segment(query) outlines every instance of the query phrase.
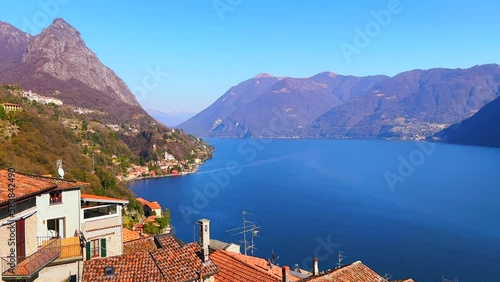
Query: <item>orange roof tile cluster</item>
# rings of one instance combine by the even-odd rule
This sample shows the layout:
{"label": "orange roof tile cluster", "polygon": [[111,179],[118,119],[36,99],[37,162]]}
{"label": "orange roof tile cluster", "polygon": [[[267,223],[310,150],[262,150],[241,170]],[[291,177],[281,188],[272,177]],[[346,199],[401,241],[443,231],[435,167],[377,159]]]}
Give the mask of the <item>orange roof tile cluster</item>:
{"label": "orange roof tile cluster", "polygon": [[[13,177],[15,186],[15,201],[18,202],[40,194],[46,193],[52,190],[59,190],[64,189],[79,188],[91,185],[87,183],[53,178],[37,176],[20,173],[14,173]],[[10,184],[9,177],[9,172],[6,170],[0,170],[0,207],[7,206],[9,199],[9,194],[8,185]]]}
{"label": "orange roof tile cluster", "polygon": [[369,268],[360,261],[357,261],[351,264],[334,270],[322,275],[308,278],[304,281],[324,282],[328,282],[332,281],[339,282],[353,282],[376,281],[386,281],[386,279],[376,273],[376,272]]}
{"label": "orange roof tile cluster", "polygon": [[[96,282],[107,281],[136,282],[156,282],[165,281],[163,276],[149,252],[141,252],[137,253],[99,259],[87,260],[84,262],[83,273],[83,281]],[[114,276],[110,277],[106,277],[104,273],[104,268],[108,266],[114,267]]]}
{"label": "orange roof tile cluster", "polygon": [[281,282],[281,268],[276,266],[273,267],[280,271],[280,275],[279,277],[240,260],[230,252],[222,250],[217,250],[209,256],[221,271],[215,275],[215,280],[222,282],[270,282]]}
{"label": "orange roof tile cluster", "polygon": [[127,228],[122,228],[122,238],[124,243],[127,242],[138,239],[142,238],[141,237],[140,232],[136,231],[133,231]]}
{"label": "orange roof tile cluster", "polygon": [[[174,249],[169,249],[165,248],[144,252],[140,252],[106,258],[90,260],[84,262],[83,277],[85,281],[125,281],[136,282],[162,281],[173,282],[196,281],[199,276],[200,271],[205,278],[213,275],[219,271],[215,264],[211,261],[203,263],[199,255],[202,248],[196,243],[191,243],[181,247],[176,241],[172,241],[172,236],[161,236],[160,240]],[[106,277],[104,273],[104,267],[109,266],[114,267],[116,273],[111,277]]]}
{"label": "orange roof tile cluster", "polygon": [[154,210],[156,209],[160,209],[161,211],[161,207],[158,202],[155,201],[151,202],[146,200],[142,198],[137,198],[136,200],[143,206],[147,205],[150,209]]}
{"label": "orange roof tile cluster", "polygon": [[139,252],[146,252],[158,249],[158,248],[153,239],[153,237],[149,237],[145,238],[140,238],[132,241],[124,242],[123,247],[123,253],[126,254],[131,254]]}
{"label": "orange roof tile cluster", "polygon": [[169,234],[159,234],[161,235],[156,235],[154,238],[156,243],[162,248],[171,251],[179,249],[182,247],[180,243],[173,235]]}
{"label": "orange roof tile cluster", "polygon": [[200,277],[200,272],[205,279],[219,272],[219,270],[215,264],[210,260],[207,262],[203,263],[199,256],[202,248],[196,243],[189,243],[177,250],[169,251],[165,249],[159,249],[156,251],[150,252],[164,276],[166,281],[178,282],[195,280]]}

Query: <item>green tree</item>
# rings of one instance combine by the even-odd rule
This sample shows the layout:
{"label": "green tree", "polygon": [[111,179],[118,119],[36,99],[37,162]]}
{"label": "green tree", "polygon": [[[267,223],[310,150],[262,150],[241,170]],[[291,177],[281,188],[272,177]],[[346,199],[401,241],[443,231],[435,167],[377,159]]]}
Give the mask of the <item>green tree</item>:
{"label": "green tree", "polygon": [[171,221],[171,217],[169,208],[165,208],[164,214],[163,215],[163,219],[164,217],[167,221],[167,225],[170,225]]}
{"label": "green tree", "polygon": [[5,120],[7,117],[7,113],[4,107],[2,106],[0,106],[0,118],[1,120]]}
{"label": "green tree", "polygon": [[145,233],[154,235],[159,234],[160,230],[159,229],[155,224],[151,222],[148,222],[144,224],[143,228]]}

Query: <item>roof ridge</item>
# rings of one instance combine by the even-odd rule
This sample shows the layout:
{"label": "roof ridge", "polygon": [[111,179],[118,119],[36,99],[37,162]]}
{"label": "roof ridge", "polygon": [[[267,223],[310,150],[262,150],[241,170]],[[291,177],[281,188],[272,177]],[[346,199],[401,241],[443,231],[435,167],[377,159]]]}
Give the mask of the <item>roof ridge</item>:
{"label": "roof ridge", "polygon": [[58,178],[56,177],[52,177],[37,175],[28,173],[20,172],[16,172],[16,174],[20,174],[24,175],[28,177],[42,179],[47,179],[61,181],[69,182],[73,183],[77,183],[80,181],[65,179]]}
{"label": "roof ridge", "polygon": [[158,264],[153,255],[152,252],[157,251],[155,250],[151,251],[148,251],[148,255],[150,256],[154,263],[156,267],[162,276],[163,280],[167,281],[166,280],[167,278],[165,273],[163,272],[161,268]]}
{"label": "roof ridge", "polygon": [[[226,255],[235,260],[261,273],[268,275],[273,278],[277,278],[275,274],[274,276],[274,273],[267,271],[265,271],[261,268],[254,265],[250,264],[243,260],[238,259],[235,255],[237,255],[247,256],[248,255],[240,254],[236,254],[234,255],[229,252],[230,251],[222,250],[216,250],[222,252]],[[255,257],[253,258],[261,259],[263,258],[260,258]]]}

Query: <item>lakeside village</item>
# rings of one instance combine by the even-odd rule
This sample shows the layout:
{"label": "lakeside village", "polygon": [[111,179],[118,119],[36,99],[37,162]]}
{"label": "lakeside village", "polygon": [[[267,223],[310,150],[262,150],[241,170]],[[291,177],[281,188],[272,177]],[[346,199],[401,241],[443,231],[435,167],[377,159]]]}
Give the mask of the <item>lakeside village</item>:
{"label": "lakeside village", "polygon": [[[64,171],[58,177],[34,175],[17,172],[13,169],[0,170],[0,281],[134,281],[209,282],[224,281],[247,282],[275,281],[279,282],[302,281],[386,281],[413,282],[413,279],[393,280],[379,274],[360,261],[353,262],[333,269],[320,270],[320,261],[316,258],[311,259],[309,268],[280,266],[276,257],[262,258],[249,255],[247,243],[243,246],[230,242],[224,242],[211,238],[210,219],[198,220],[198,241],[186,243],[182,242],[171,233],[169,208],[163,210],[160,204],[152,199],[137,198],[139,210],[130,208],[128,200],[83,193],[82,190],[93,191],[90,183],[64,179]],[[122,181],[131,181],[142,178],[184,174],[195,172],[204,160],[192,158],[188,161],[177,161],[171,153],[164,151],[162,159],[141,166],[132,164],[125,166],[117,155],[111,155],[113,164],[122,168],[122,173],[115,176]],[[63,124],[70,128],[91,132],[98,126],[103,126],[116,130],[126,130],[132,134],[135,129],[131,127],[125,128],[113,125],[87,124],[77,120],[61,119]],[[29,92],[24,92],[25,99],[36,99],[37,103],[62,105],[56,100]],[[87,149],[87,156],[100,153],[99,147],[88,140],[80,144]],[[2,103],[4,111],[23,111],[21,104]],[[89,113],[87,109],[74,109],[77,114]],[[199,152],[190,152],[195,156]]]}
{"label": "lakeside village", "polygon": [[[140,179],[159,177],[184,175],[196,172],[201,164],[206,160],[195,156],[204,155],[199,148],[190,152],[191,158],[187,160],[177,160],[169,150],[162,152],[162,159],[151,161],[144,165],[126,163],[118,156],[114,154],[110,155],[112,164],[121,168],[121,172],[116,174],[117,180],[128,182]],[[95,134],[96,130],[106,128],[114,132],[120,132],[126,135],[133,135],[139,133],[139,129],[134,125],[105,124],[95,121],[89,122],[76,119],[64,118],[60,118],[61,123],[67,128],[71,129],[77,134],[86,133]],[[9,92],[15,95],[19,95],[25,100],[30,101],[49,106],[63,106],[63,102],[59,99],[40,95],[31,91],[25,91],[17,88]],[[95,155],[102,153],[100,146],[95,141],[89,140],[83,140],[80,144],[85,154],[94,158]],[[23,110],[22,105],[5,102],[1,104],[6,112],[17,112]],[[177,142],[175,135],[182,130],[177,129],[173,129],[165,135],[166,142]],[[73,108],[74,113],[81,115],[90,114],[99,114],[97,110],[78,108]],[[16,129],[12,128],[10,134],[16,133]],[[156,145],[153,145],[153,151],[157,151]],[[150,124],[152,127],[156,126],[155,122]],[[208,149],[204,144],[202,150]]]}

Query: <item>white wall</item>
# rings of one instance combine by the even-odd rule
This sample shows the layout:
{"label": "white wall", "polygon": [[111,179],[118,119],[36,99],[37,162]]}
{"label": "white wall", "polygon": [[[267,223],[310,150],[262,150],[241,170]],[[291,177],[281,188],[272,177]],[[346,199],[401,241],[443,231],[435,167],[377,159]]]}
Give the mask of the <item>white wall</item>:
{"label": "white wall", "polygon": [[62,204],[49,205],[50,196],[48,193],[37,197],[36,201],[38,216],[38,223],[37,236],[48,236],[47,227],[47,219],[65,218],[65,224],[64,237],[73,237],[75,230],[80,230],[80,211],[81,205],[80,192],[79,188],[74,190],[63,190],[62,199]]}

